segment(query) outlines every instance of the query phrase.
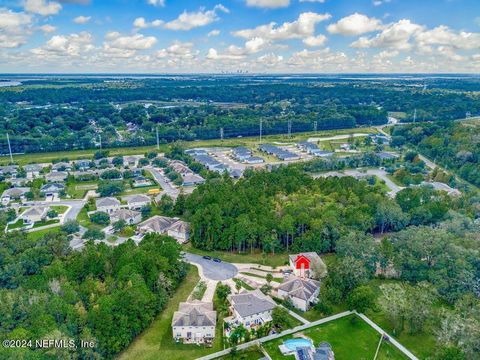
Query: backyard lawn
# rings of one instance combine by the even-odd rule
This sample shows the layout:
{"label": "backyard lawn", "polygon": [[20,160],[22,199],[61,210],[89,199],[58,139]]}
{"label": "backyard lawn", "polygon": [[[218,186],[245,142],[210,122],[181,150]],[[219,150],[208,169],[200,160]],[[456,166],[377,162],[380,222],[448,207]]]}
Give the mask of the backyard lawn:
{"label": "backyard lawn", "polygon": [[[355,315],[351,315],[340,319],[305,330],[297,334],[302,334],[312,340],[315,346],[318,346],[321,342],[326,341],[331,345],[334,352],[336,360],[371,360],[374,356],[381,336],[371,327],[365,322]],[[263,347],[269,354],[273,360],[291,359],[291,356],[287,357],[281,354],[279,347],[284,340],[292,338],[292,334],[287,336],[264,343]],[[382,352],[383,359],[403,359],[402,355],[397,354],[390,356],[386,351]]]}
{"label": "backyard lawn", "polygon": [[129,348],[119,355],[117,359],[132,359],[136,360],[155,359],[178,360],[189,359],[193,359],[215,352],[222,350],[221,339],[221,335],[222,327],[217,324],[215,341],[212,348],[206,348],[195,345],[184,345],[175,343],[172,336],[171,321],[174,313],[178,308],[179,303],[186,300],[191,292],[199,281],[198,271],[195,267],[191,266],[187,276],[175,293],[168,302],[166,307],[148,328],[133,341]]}

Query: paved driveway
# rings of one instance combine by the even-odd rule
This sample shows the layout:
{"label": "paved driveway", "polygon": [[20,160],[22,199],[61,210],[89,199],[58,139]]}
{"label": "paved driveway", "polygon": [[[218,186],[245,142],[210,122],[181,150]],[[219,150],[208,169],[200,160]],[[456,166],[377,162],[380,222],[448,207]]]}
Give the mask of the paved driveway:
{"label": "paved driveway", "polygon": [[171,185],[164,176],[158,169],[151,167],[146,167],[146,170],[150,172],[154,178],[157,183],[161,186],[163,190],[166,194],[174,199],[176,199],[179,194],[180,191],[176,188]]}
{"label": "paved driveway", "polygon": [[205,260],[202,256],[189,253],[186,253],[185,258],[188,262],[198,265],[202,269],[203,275],[205,278],[218,281],[225,280],[232,278],[236,275],[238,271],[236,267],[230,263],[222,262],[218,263],[211,260]]}

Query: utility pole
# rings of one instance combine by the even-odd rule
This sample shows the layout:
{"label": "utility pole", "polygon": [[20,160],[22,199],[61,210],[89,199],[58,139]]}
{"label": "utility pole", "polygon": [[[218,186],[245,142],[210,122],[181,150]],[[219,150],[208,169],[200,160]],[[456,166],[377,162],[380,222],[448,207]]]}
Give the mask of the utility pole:
{"label": "utility pole", "polygon": [[471,117],[471,113],[472,112],[468,111],[466,113],[465,119],[469,119]]}
{"label": "utility pole", "polygon": [[161,149],[160,148],[159,139],[158,126],[156,126],[156,136],[157,150]]}
{"label": "utility pole", "polygon": [[417,115],[417,111],[416,107],[414,111],[414,116],[413,121],[415,124]]}
{"label": "utility pole", "polygon": [[223,142],[224,138],[224,128],[222,128],[224,127],[220,128],[220,137]]}
{"label": "utility pole", "polygon": [[99,137],[100,149],[102,149],[102,141],[101,134],[99,134]]}
{"label": "utility pole", "polygon": [[261,118],[259,124],[260,141],[261,143],[262,141],[262,135],[263,125],[263,121]]}
{"label": "utility pole", "polygon": [[292,125],[291,120],[290,118],[288,121],[288,136],[290,139],[291,135],[291,129]]}
{"label": "utility pole", "polygon": [[317,132],[317,121],[314,121],[314,132]]}
{"label": "utility pole", "polygon": [[9,151],[10,158],[10,162],[13,163],[13,159],[11,147],[9,136],[8,132],[5,134],[7,135],[7,139]]}

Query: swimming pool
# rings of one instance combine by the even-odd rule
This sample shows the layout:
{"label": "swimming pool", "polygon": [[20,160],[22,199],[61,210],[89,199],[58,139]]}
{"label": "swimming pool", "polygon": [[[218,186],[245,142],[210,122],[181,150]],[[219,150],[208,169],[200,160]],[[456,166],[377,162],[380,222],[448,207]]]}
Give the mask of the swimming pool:
{"label": "swimming pool", "polygon": [[289,350],[294,351],[299,347],[312,347],[312,341],[308,339],[302,338],[298,338],[294,339],[290,339],[283,342],[283,345],[287,347]]}

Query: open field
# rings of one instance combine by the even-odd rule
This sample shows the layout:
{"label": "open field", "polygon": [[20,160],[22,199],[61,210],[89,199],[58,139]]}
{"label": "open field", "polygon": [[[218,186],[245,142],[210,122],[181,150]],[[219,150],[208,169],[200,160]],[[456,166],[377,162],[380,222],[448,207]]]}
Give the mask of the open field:
{"label": "open field", "polygon": [[[335,359],[340,360],[373,360],[380,337],[376,331],[365,322],[355,315],[351,315],[303,331],[296,334],[301,334],[311,339],[316,347],[323,341],[329,342],[335,354]],[[263,346],[273,360],[281,360],[293,357],[286,357],[280,353],[279,347],[284,341],[293,337],[291,334],[265,343],[264,342]],[[402,354],[398,352],[394,352],[395,348],[391,347],[388,352],[386,351],[382,353],[383,359],[405,359]],[[390,352],[395,355],[391,356]]]}
{"label": "open field", "polygon": [[[24,165],[30,163],[46,163],[56,159],[67,158],[70,160],[76,160],[86,158],[92,158],[94,154],[98,149],[91,149],[87,150],[81,150],[54,152],[14,155],[14,162],[20,165]],[[304,140],[312,136],[329,136],[349,134],[359,131],[369,133],[378,133],[377,128],[355,128],[351,129],[328,130],[313,132],[294,133],[290,138],[285,135],[264,135],[262,143],[275,142],[275,141],[292,143]],[[223,140],[217,139],[182,142],[187,148],[224,146],[228,147],[239,146],[246,146],[255,148],[260,144],[259,137],[243,137],[241,138],[228,138]],[[107,149],[109,152],[109,156],[117,156],[136,155],[143,154],[149,151],[156,150],[156,146],[151,146],[116,148]],[[9,163],[9,158],[6,156],[0,158],[0,165],[5,165]],[[168,144],[161,144],[159,152],[165,152],[168,148]]]}

